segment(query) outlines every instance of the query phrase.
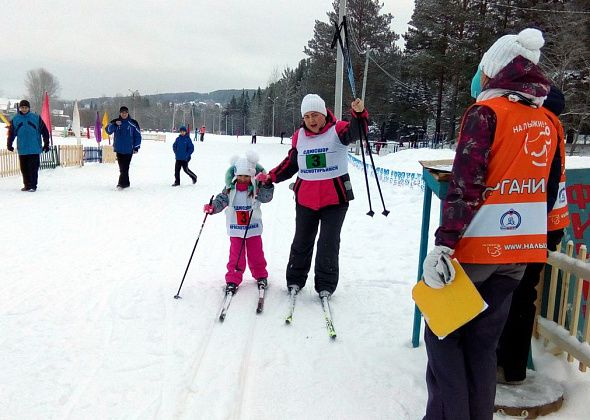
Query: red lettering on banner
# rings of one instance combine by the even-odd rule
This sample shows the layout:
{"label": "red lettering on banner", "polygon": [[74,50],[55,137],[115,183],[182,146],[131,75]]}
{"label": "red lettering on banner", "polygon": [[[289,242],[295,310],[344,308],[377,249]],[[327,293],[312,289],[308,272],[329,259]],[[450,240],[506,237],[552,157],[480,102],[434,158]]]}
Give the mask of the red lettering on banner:
{"label": "red lettering on banner", "polygon": [[577,184],[566,187],[567,200],[570,205],[576,205],[580,209],[586,209],[586,203],[590,204],[590,185]]}
{"label": "red lettering on banner", "polygon": [[574,235],[575,239],[583,239],[584,235],[584,231],[590,226],[590,215],[588,215],[588,220],[582,224],[581,217],[580,213],[571,213],[570,216],[572,224],[572,228]]}

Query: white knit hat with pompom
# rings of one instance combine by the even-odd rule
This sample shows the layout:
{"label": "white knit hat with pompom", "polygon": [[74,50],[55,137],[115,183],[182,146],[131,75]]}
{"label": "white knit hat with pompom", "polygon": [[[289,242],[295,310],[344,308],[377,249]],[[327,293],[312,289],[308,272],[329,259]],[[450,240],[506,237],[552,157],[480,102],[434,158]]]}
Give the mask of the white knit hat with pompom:
{"label": "white knit hat with pompom", "polygon": [[252,177],[256,176],[256,165],[259,161],[259,157],[257,153],[251,150],[246,152],[245,157],[241,157],[235,156],[230,159],[230,163],[235,167],[234,174],[235,176],[240,175],[248,175]]}
{"label": "white knit hat with pompom", "polygon": [[517,35],[505,35],[498,39],[488,50],[484,55],[480,63],[481,71],[490,78],[494,78],[503,68],[515,58],[520,55],[537,65],[540,58],[540,49],[544,44],[544,39],[541,31],[537,29],[527,28],[522,31]]}

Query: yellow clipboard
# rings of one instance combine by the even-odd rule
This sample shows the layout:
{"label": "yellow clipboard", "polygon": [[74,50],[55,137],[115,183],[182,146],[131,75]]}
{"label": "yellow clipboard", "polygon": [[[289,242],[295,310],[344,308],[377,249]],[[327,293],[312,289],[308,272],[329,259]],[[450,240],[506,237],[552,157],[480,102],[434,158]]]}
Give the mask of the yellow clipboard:
{"label": "yellow clipboard", "polygon": [[426,322],[434,334],[439,337],[443,337],[451,333],[474,318],[480,313],[487,308],[487,305],[457,260],[451,259],[456,272],[454,281],[441,289],[429,288],[422,279],[412,288],[412,298],[422,313]]}

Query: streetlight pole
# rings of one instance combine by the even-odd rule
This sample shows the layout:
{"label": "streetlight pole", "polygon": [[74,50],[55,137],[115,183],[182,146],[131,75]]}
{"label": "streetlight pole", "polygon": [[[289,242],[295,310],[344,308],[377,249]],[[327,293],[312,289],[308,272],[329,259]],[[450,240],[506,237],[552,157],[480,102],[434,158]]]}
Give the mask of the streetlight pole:
{"label": "streetlight pole", "polygon": [[275,103],[278,98],[276,96],[274,100],[269,97],[267,98],[272,102],[273,106],[272,108],[273,112],[272,121],[272,136],[273,138],[275,134],[274,133],[275,123],[274,125],[275,117]]}
{"label": "streetlight pole", "polygon": [[136,117],[136,113],[135,96],[138,95],[139,95],[139,91],[137,90],[132,91],[131,89],[127,89],[131,92],[133,100],[133,116],[134,120]]}

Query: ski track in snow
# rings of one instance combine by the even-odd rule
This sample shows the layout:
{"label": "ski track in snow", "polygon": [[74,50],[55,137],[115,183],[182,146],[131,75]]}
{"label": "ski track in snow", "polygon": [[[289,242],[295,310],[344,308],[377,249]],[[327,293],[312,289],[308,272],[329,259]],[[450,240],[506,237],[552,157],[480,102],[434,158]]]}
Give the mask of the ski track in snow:
{"label": "ski track in snow", "polygon": [[[409,293],[416,280],[422,211],[422,191],[380,183],[389,216],[384,218],[374,179],[369,179],[374,217],[365,216],[368,208],[363,171],[349,167],[355,195],[342,228],[339,287],[330,302],[338,337],[333,341],[328,335],[319,298],[313,288],[313,266],[307,284],[298,297],[292,324],[285,324],[289,300],[284,275],[294,230],[295,206],[289,181],[276,185],[273,201],[262,205],[264,225],[263,239],[269,274],[264,313],[256,315],[257,286],[248,269],[223,324],[218,321],[229,246],[223,213],[208,217],[178,299],[174,299],[204,217],[201,207],[222,189],[230,157],[254,148],[264,168],[271,169],[285,157],[289,146],[259,135],[257,145],[250,145],[250,138],[207,135],[204,143],[197,142],[190,168],[199,176],[196,186],[181,172],[181,186],[172,189],[174,160],[171,148],[175,135],[169,134],[167,143],[146,141],[131,163],[131,189],[120,191],[115,189],[118,173],[117,164],[87,164],[82,168],[60,168],[40,171],[39,190],[34,194],[20,192],[21,177],[0,178],[0,216],[5,222],[0,249],[3,258],[0,282],[0,419],[103,419],[107,418],[284,420],[355,419],[417,419],[423,416],[427,397],[424,377],[426,361],[423,345],[416,350],[410,345],[414,306]],[[538,366],[570,383],[564,408],[546,419],[583,418],[585,404],[571,404],[570,399],[585,400],[590,381],[553,356],[541,355]],[[452,151],[421,150],[374,158],[376,165],[408,172],[421,172],[415,161],[452,157]],[[438,223],[439,202],[433,198],[430,222],[430,239]]]}

